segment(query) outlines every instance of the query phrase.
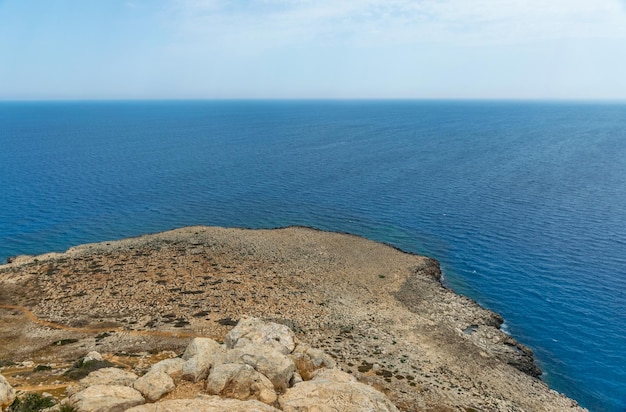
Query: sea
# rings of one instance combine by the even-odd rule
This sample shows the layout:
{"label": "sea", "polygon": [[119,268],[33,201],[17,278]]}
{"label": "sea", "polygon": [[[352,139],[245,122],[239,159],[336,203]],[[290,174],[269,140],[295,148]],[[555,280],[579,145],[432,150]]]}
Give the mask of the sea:
{"label": "sea", "polygon": [[0,258],[65,250],[79,244],[124,238],[191,225],[266,228],[300,225],[359,235],[440,260],[446,286],[503,315],[505,331],[533,349],[546,383],[593,411],[626,412],[626,104],[591,102],[441,101],[268,101],[128,101],[0,102]]}

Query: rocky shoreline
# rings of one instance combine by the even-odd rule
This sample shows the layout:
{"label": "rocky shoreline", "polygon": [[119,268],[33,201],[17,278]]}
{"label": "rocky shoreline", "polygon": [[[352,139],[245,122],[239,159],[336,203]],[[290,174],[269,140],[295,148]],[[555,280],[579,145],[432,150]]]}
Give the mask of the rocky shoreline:
{"label": "rocky shoreline", "polygon": [[[333,356],[338,368],[387,395],[400,411],[583,411],[574,401],[554,392],[538,379],[540,372],[533,360],[532,351],[501,331],[502,317],[441,286],[438,262],[355,236],[301,228],[258,230],[191,227],[142,237],[73,247],[64,253],[15,258],[10,264],[0,266],[0,364],[27,362],[44,365],[60,365],[58,371],[93,349],[111,356],[140,357],[170,351],[180,355],[194,335],[222,341],[242,317],[251,316],[289,326],[301,340]],[[33,387],[23,375],[7,373],[6,366],[0,369],[16,389]],[[57,376],[58,386],[68,385]],[[39,386],[47,389],[50,379]],[[25,375],[35,382],[38,376]]]}

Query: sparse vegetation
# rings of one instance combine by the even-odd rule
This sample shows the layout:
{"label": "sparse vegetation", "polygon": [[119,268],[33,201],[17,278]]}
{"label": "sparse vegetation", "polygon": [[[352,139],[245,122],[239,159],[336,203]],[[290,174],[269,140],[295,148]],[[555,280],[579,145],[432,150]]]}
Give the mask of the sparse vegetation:
{"label": "sparse vegetation", "polygon": [[27,393],[25,396],[16,398],[12,405],[6,410],[9,412],[33,412],[37,411],[54,406],[55,403],[53,399],[49,397],[46,397],[38,393]]}
{"label": "sparse vegetation", "polygon": [[6,360],[0,359],[0,368],[3,367],[11,366],[15,365],[15,363],[9,360]]}
{"label": "sparse vegetation", "polygon": [[62,346],[78,342],[78,339],[61,339],[61,340],[53,342],[52,345],[61,346]]}
{"label": "sparse vegetation", "polygon": [[85,377],[90,373],[96,370],[109,367],[114,367],[114,364],[106,360],[100,360],[102,361],[94,360],[84,361],[83,359],[79,359],[71,368],[62,374],[70,379],[77,380],[81,379]]}

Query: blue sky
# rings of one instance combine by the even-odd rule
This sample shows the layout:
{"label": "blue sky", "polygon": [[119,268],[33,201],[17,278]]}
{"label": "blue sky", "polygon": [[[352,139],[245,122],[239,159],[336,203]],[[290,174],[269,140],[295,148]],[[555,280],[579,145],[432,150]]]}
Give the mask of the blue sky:
{"label": "blue sky", "polygon": [[626,0],[205,0],[0,0],[0,99],[139,99],[162,98],[415,98],[626,99]]}

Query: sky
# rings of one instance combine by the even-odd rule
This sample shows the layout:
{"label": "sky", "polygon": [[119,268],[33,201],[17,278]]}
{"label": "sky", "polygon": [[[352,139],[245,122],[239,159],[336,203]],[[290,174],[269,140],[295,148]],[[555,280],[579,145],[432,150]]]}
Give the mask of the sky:
{"label": "sky", "polygon": [[626,100],[626,0],[0,0],[0,100],[131,99],[522,99]]}

